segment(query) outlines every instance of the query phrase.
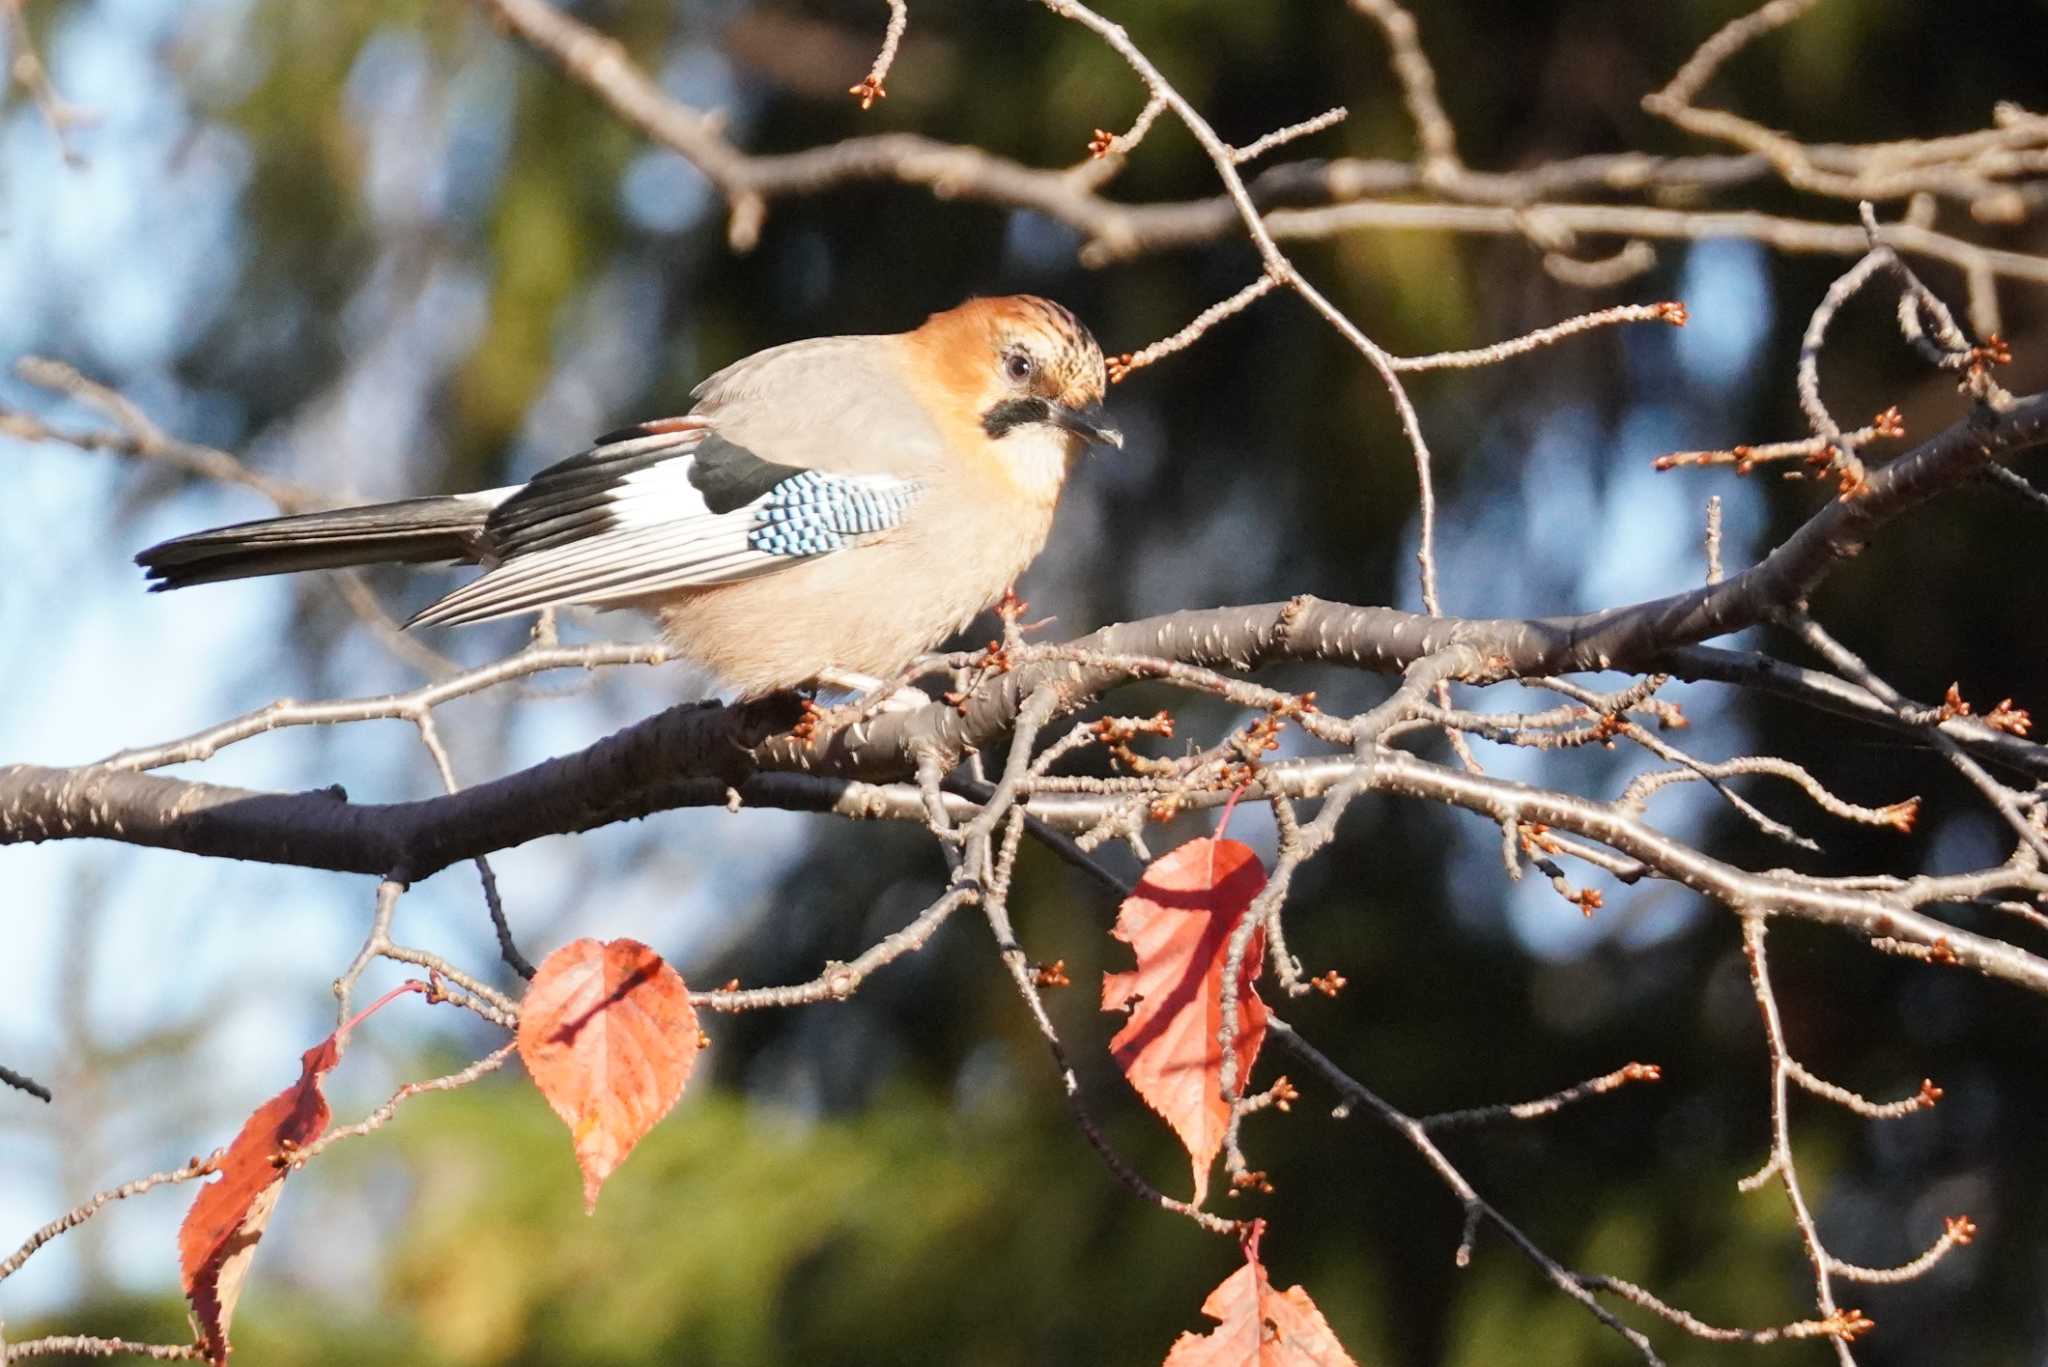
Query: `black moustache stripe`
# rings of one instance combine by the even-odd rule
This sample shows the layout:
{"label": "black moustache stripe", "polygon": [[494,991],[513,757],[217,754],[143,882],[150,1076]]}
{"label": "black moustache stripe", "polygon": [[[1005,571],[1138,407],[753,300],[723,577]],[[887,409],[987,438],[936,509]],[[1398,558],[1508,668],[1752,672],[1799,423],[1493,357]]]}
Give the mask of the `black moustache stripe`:
{"label": "black moustache stripe", "polygon": [[1052,412],[1044,399],[1032,397],[1006,399],[992,406],[982,415],[982,427],[990,438],[999,439],[1018,426],[1048,421]]}

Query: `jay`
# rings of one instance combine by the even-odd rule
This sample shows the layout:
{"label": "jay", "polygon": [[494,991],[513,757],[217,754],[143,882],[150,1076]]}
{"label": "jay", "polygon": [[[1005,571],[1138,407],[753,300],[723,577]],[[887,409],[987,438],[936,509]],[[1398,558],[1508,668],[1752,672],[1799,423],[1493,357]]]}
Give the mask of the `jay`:
{"label": "jay", "polygon": [[856,675],[888,680],[1003,595],[1044,545],[1070,464],[1089,445],[1123,443],[1099,418],[1107,372],[1097,341],[1070,311],[1046,299],[1021,295],[968,301],[903,334],[815,338],[774,347],[733,363],[700,384],[688,414],[623,428],[517,486],[249,522],[176,537],[137,554],[156,591],[265,574],[382,563],[475,562],[485,571],[420,612],[407,625],[463,624],[568,604],[652,611],[677,649],[747,698]]}

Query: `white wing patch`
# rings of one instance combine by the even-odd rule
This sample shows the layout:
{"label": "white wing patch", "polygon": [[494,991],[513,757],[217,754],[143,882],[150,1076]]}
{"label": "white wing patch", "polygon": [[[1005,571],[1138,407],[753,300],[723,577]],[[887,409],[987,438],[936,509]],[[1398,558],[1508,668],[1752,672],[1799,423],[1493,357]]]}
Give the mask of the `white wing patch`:
{"label": "white wing patch", "polygon": [[697,516],[712,516],[701,493],[690,480],[696,460],[689,453],[629,473],[611,491],[609,509],[611,517],[620,527],[647,527]]}

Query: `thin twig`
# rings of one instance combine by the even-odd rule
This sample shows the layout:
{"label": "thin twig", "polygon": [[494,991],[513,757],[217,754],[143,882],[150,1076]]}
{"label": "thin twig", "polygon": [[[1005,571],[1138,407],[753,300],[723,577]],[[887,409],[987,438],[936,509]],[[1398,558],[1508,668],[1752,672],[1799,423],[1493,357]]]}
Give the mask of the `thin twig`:
{"label": "thin twig", "polygon": [[0,1084],[19,1090],[47,1103],[54,1100],[54,1096],[50,1089],[25,1073],[0,1065]]}
{"label": "thin twig", "polygon": [[502,1066],[517,1049],[517,1041],[509,1041],[461,1069],[442,1076],[403,1084],[381,1105],[355,1124],[331,1129],[293,1153],[291,1163],[292,1168],[302,1167],[333,1144],[372,1133],[390,1121],[400,1106],[413,1097],[426,1093],[450,1091],[467,1086]]}
{"label": "thin twig", "polygon": [[1276,148],[1331,127],[1348,117],[1348,109],[1336,107],[1308,119],[1277,129],[1242,147],[1234,149],[1232,155],[1233,163],[1241,165],[1248,163]]}
{"label": "thin twig", "polygon": [[71,130],[96,121],[93,114],[65,100],[57,90],[35,44],[26,16],[27,0],[4,0],[8,18],[12,78],[32,99],[56,142],[60,154],[66,165],[75,170],[83,169],[88,163],[69,138]]}
{"label": "thin twig", "polygon": [[35,1231],[17,1250],[0,1263],[0,1281],[18,1270],[45,1244],[88,1220],[106,1205],[138,1195],[160,1185],[183,1183],[210,1174],[215,1170],[216,1155],[194,1159],[180,1168],[155,1173],[97,1193],[84,1202]]}
{"label": "thin twig", "polygon": [[1642,305],[1625,305],[1581,315],[1504,342],[1481,348],[1392,359],[1393,369],[1407,372],[1484,367],[1537,350],[1575,335],[1604,327],[1633,322],[1658,321],[1681,327],[1689,320],[1685,307],[1676,301]]}
{"label": "thin twig", "polygon": [[1746,915],[1742,922],[1743,941],[1755,998],[1762,1016],[1771,1068],[1770,1105],[1772,1144],[1765,1172],[1776,1176],[1784,1191],[1813,1272],[1816,1302],[1822,1321],[1839,1327],[1830,1337],[1840,1367],[1853,1367],[1854,1359],[1848,1343],[1869,1324],[1856,1310],[1842,1311],[1837,1305],[1831,1280],[1832,1260],[1821,1239],[1798,1176],[1790,1142],[1788,1091],[1790,1052],[1785,1040],[1777,1002],[1769,976],[1766,954],[1767,921],[1761,915]]}
{"label": "thin twig", "polygon": [[1663,1362],[1646,1336],[1612,1314],[1593,1297],[1582,1277],[1561,1265],[1481,1196],[1435,1144],[1420,1121],[1406,1114],[1353,1078],[1277,1017],[1269,1017],[1268,1031],[1342,1095],[1348,1105],[1362,1105],[1414,1148],[1461,1204],[1466,1218],[1466,1237],[1459,1246],[1457,1261],[1461,1267],[1469,1263],[1472,1231],[1481,1222],[1492,1224],[1527,1258],[1539,1268],[1549,1282],[1630,1344],[1646,1364],[1657,1367]]}
{"label": "thin twig", "polygon": [[1536,1100],[1471,1108],[1418,1117],[1416,1122],[1425,1129],[1436,1130],[1477,1127],[1507,1120],[1528,1120],[1551,1115],[1576,1102],[1609,1093],[1631,1083],[1657,1081],[1662,1077],[1659,1065],[1632,1062],[1613,1071]]}
{"label": "thin twig", "polygon": [[1206,309],[1186,326],[1168,337],[1152,343],[1134,353],[1126,353],[1108,358],[1107,369],[1111,383],[1120,383],[1136,371],[1193,344],[1218,323],[1240,312],[1276,287],[1279,282],[1269,275],[1262,275],[1228,298]]}
{"label": "thin twig", "polygon": [[885,81],[894,62],[908,23],[907,0],[886,0],[890,13],[881,48],[867,75],[848,91],[859,100],[862,110],[870,109],[876,101],[886,98]]}
{"label": "thin twig", "polygon": [[901,930],[888,934],[850,962],[830,962],[814,979],[789,986],[746,989],[730,988],[690,993],[691,1005],[722,1011],[738,1011],[769,1008],[784,1008],[849,998],[872,973],[906,955],[921,949],[956,909],[982,900],[980,890],[970,885],[956,885],[936,900]]}
{"label": "thin twig", "polygon": [[195,1344],[154,1344],[107,1337],[67,1335],[48,1337],[0,1346],[0,1363],[52,1356],[81,1357],[137,1356],[160,1361],[185,1360],[206,1361],[208,1356],[204,1348]]}

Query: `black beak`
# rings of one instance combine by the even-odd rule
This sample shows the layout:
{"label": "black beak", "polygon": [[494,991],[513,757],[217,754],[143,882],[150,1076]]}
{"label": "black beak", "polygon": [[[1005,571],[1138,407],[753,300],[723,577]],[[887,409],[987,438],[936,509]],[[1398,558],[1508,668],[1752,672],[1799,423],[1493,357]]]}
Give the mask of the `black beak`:
{"label": "black beak", "polygon": [[1100,424],[1101,410],[1098,404],[1082,412],[1056,402],[1047,403],[1047,421],[1058,427],[1082,437],[1088,444],[1122,448],[1124,439],[1120,430]]}

